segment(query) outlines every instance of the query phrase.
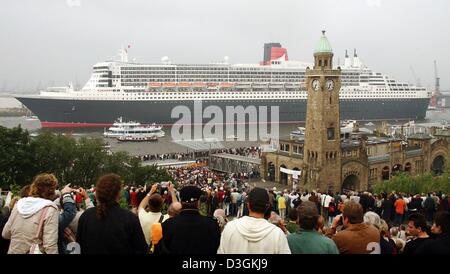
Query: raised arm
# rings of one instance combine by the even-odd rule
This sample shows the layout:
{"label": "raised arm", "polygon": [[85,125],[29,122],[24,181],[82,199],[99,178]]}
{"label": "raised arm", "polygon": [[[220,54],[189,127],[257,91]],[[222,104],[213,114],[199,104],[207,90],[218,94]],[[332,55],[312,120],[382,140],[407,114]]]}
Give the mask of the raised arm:
{"label": "raised arm", "polygon": [[85,209],[88,209],[94,207],[94,205],[87,192],[84,188],[80,188],[79,191],[80,189],[80,194],[81,194],[84,200],[85,204]]}
{"label": "raised arm", "polygon": [[153,184],[150,191],[144,198],[144,200],[143,198],[140,204],[139,203],[138,211],[142,209],[146,210],[145,209],[145,207],[148,203],[148,201],[151,195],[156,192],[156,190],[158,186],[158,184],[156,183],[154,184]]}
{"label": "raised arm", "polygon": [[176,195],[176,191],[173,184],[170,181],[169,184],[168,189],[171,195],[171,197],[172,203],[177,202],[178,202],[177,196]]}

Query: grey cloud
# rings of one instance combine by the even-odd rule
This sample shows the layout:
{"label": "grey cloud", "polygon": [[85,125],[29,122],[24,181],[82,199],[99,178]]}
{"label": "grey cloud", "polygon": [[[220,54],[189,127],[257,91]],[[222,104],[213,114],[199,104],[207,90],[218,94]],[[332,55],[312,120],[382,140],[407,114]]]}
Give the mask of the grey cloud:
{"label": "grey cloud", "polygon": [[345,49],[357,48],[364,63],[376,70],[390,74],[400,80],[414,82],[410,69],[412,65],[423,85],[433,85],[433,60],[437,59],[443,88],[450,89],[450,82],[446,76],[450,74],[450,20],[446,14],[450,7],[450,2],[443,0],[426,1],[412,0],[314,0],[309,1],[226,0],[159,0],[155,1],[133,0],[120,1],[102,0],[79,0],[79,5],[67,5],[78,0],[4,0],[0,9],[1,64],[0,69],[0,86],[17,87],[26,90],[34,90],[39,82],[44,85],[62,85],[77,78],[81,85],[88,80],[93,63],[111,58],[121,45],[132,44],[130,54],[139,61],[155,63],[163,56],[169,56],[175,63],[205,63],[222,59],[226,54],[232,63],[258,63],[262,57],[263,43],[271,41],[279,42],[288,49],[289,58],[302,61],[311,61],[313,50],[322,29],[326,29],[336,55],[342,59]]}

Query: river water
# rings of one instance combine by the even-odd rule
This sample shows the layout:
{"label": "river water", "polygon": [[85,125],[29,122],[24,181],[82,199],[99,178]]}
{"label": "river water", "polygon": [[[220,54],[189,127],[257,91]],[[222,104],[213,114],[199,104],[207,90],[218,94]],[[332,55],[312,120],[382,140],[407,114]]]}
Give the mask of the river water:
{"label": "river water", "polygon": [[[170,128],[163,128],[167,136],[160,138],[157,142],[139,143],[121,143],[114,139],[105,139],[111,146],[111,151],[126,151],[132,155],[137,155],[178,152],[192,152],[191,148],[178,144],[172,140]],[[0,117],[0,126],[11,128],[19,125],[31,132],[39,132],[41,128],[39,120],[31,120],[24,117]],[[103,138],[102,134],[104,129],[52,129],[53,132],[71,135],[77,138],[81,136],[98,137]],[[427,118],[423,121],[415,121],[416,123],[427,122],[433,122],[450,121],[450,110],[445,109],[441,111],[431,111],[427,112]],[[232,139],[227,139],[219,144],[226,148],[230,148],[254,146],[259,146],[261,142],[255,141],[236,141]],[[279,138],[289,138],[289,133],[301,125],[289,124],[280,124],[279,133]],[[18,101],[13,98],[7,97],[0,97],[0,108],[5,108],[20,107],[21,105]],[[371,127],[363,124],[359,126],[373,129],[381,123],[380,122]],[[402,121],[397,122],[402,124]]]}

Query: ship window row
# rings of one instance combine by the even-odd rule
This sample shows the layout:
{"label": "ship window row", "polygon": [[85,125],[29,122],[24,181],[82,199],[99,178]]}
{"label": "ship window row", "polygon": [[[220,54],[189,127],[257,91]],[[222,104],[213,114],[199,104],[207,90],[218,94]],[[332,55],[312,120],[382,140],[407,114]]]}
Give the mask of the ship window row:
{"label": "ship window row", "polygon": [[216,71],[227,71],[228,69],[228,67],[195,67],[177,67],[177,70],[183,71],[190,70],[199,70]]}
{"label": "ship window row", "polygon": [[[211,71],[228,72],[226,71],[233,72],[239,72],[237,71],[249,73],[254,72],[278,72],[279,69],[270,67],[259,67],[251,68],[229,67],[221,68],[207,67],[176,67],[175,70],[180,71]],[[282,72],[303,73],[303,74],[306,72],[302,71],[298,71],[298,69],[294,69],[284,68]]]}
{"label": "ship window row", "polygon": [[[171,99],[247,99],[245,98],[252,99],[271,99],[274,97],[270,96],[260,96],[256,98],[253,97],[241,96],[228,97],[224,96],[211,96],[199,98],[190,96],[169,97],[139,97],[133,96],[132,98],[128,98],[128,96],[127,95],[126,99],[135,99],[141,100],[146,99],[158,100]],[[282,99],[295,99],[298,97],[292,96],[288,96],[284,98]],[[123,100],[126,97],[122,97]],[[100,97],[104,99],[106,98],[102,97]]]}
{"label": "ship window row", "polygon": [[[210,95],[210,93],[204,92],[176,92],[172,93],[156,92],[152,93],[146,92],[141,92],[137,91],[132,93],[132,95],[143,96],[152,96],[157,95],[155,96],[166,95]],[[273,93],[267,92],[243,92],[245,93],[234,94],[237,95],[270,95]],[[280,94],[291,96],[295,95],[297,94],[286,92],[280,92]],[[219,94],[230,95],[229,93],[214,93],[215,95]],[[127,90],[125,91],[129,91],[131,90]]]}
{"label": "ship window row", "polygon": [[[206,75],[176,75],[178,76],[167,74],[164,74],[160,75],[122,75],[122,78],[146,78],[165,77],[169,77],[190,78],[224,78],[222,79],[231,78],[244,78],[259,79],[280,78],[285,78],[303,80],[306,78],[304,77],[293,76],[283,75],[276,75],[268,76],[270,75],[265,76],[257,75],[253,76],[245,75],[216,75],[212,74]],[[108,75],[106,75],[102,77],[108,77]],[[116,77],[111,77],[114,78]]]}
{"label": "ship window row", "polygon": [[[179,72],[177,73],[173,72],[159,71],[155,72],[122,72],[123,75],[131,75],[128,77],[147,77],[153,75],[171,75],[169,76],[178,75],[197,75],[224,76],[228,75],[232,77],[235,76],[239,77],[243,75],[250,76],[263,75],[269,77],[283,77],[300,78],[304,78],[304,74],[294,73],[279,73],[275,72],[271,73],[269,72],[265,73],[261,72],[256,72],[246,73],[242,72],[218,73],[205,72],[187,73]],[[343,77],[346,78],[353,78],[358,79],[357,77]]]}
{"label": "ship window row", "polygon": [[146,75],[144,76],[153,75],[173,75],[177,74],[175,72],[159,71],[155,72],[153,71],[151,72],[146,72],[148,73],[142,72],[122,72],[122,75],[133,75],[131,76],[138,75]]}
{"label": "ship window row", "polygon": [[304,82],[304,79],[274,77],[270,78],[190,78],[178,77],[178,81],[176,78],[149,78],[145,77],[141,78],[128,78],[124,77],[121,81],[124,82],[141,82],[145,81],[150,82],[163,82],[167,81],[172,82],[179,82],[177,81],[186,82],[216,82],[263,82]]}
{"label": "ship window row", "polygon": [[163,70],[173,70],[176,68],[174,67],[167,67],[149,66],[146,67],[144,66],[140,67],[121,67],[121,70],[156,70],[154,69]]}

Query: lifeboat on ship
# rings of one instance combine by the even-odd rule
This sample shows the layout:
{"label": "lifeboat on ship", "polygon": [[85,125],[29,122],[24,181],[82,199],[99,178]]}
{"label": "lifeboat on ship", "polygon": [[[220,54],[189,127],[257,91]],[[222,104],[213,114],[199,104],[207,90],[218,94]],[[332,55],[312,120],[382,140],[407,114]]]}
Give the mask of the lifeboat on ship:
{"label": "lifeboat on ship", "polygon": [[230,83],[224,82],[226,83],[220,83],[219,86],[221,88],[229,88],[234,87],[235,84],[234,83]]}
{"label": "lifeboat on ship", "polygon": [[164,83],[163,82],[162,87],[173,88],[177,86],[177,84],[175,83]]}
{"label": "lifeboat on ship", "polygon": [[182,88],[188,88],[192,86],[191,83],[185,82],[181,82],[177,84],[177,87]]}
{"label": "lifeboat on ship", "polygon": [[157,88],[161,87],[162,84],[158,82],[150,82],[148,85],[149,88]]}
{"label": "lifeboat on ship", "polygon": [[195,88],[205,88],[207,85],[205,83],[201,82],[195,82],[194,84],[193,82],[191,86]]}

